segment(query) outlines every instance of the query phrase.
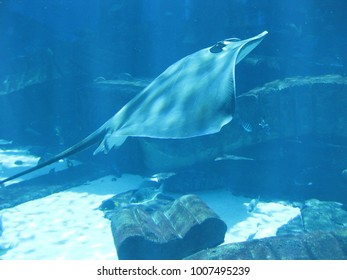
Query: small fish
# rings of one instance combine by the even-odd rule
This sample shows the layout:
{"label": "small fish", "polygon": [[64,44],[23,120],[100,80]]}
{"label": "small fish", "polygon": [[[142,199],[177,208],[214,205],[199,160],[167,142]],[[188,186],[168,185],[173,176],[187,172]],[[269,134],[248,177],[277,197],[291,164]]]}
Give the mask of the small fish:
{"label": "small fish", "polygon": [[61,133],[61,128],[59,126],[55,126],[54,131],[55,129],[55,134],[57,137],[59,141],[58,141],[60,146],[64,145],[64,140]]}
{"label": "small fish", "polygon": [[98,83],[106,81],[106,79],[104,77],[100,76],[96,78],[92,81],[95,83]]}
{"label": "small fish", "polygon": [[129,203],[131,205],[143,205],[156,200],[157,196],[162,192],[158,191],[153,191],[152,189],[148,188],[141,188],[143,189],[139,189],[133,193],[132,197],[130,198]]}
{"label": "small fish", "polygon": [[247,208],[247,212],[249,213],[253,213],[257,207],[257,206],[259,202],[259,196],[258,198],[252,199],[249,203],[245,204]]}
{"label": "small fish", "polygon": [[151,176],[148,180],[158,182],[165,180],[174,175],[176,175],[176,173],[172,172],[164,172],[156,174],[155,174]]}
{"label": "small fish", "polygon": [[242,120],[241,125],[246,132],[250,133],[254,130],[253,129],[252,125],[248,122],[243,121]]}
{"label": "small fish", "polygon": [[0,145],[10,145],[14,142],[12,141],[6,140],[4,139],[0,139]]}
{"label": "small fish", "polygon": [[313,186],[313,182],[309,181],[307,182],[301,182],[295,179],[294,180],[294,185],[299,186]]}
{"label": "small fish", "polygon": [[255,159],[251,158],[245,157],[234,155],[226,155],[228,154],[224,155],[220,157],[215,158],[214,161],[229,160],[248,160],[252,161]]}
{"label": "small fish", "polygon": [[258,124],[266,135],[269,135],[270,133],[270,125],[263,119],[262,119],[259,124]]}
{"label": "small fish", "polygon": [[256,231],[248,236],[247,241],[253,240],[257,233],[258,233],[259,229],[260,223],[257,223],[256,227]]}
{"label": "small fish", "polygon": [[29,134],[37,137],[43,137],[42,133],[41,133],[29,126],[28,126],[26,127],[25,127],[24,131]]}
{"label": "small fish", "polygon": [[260,123],[258,125],[263,129],[269,129],[269,124],[264,121],[266,120],[262,119]]}

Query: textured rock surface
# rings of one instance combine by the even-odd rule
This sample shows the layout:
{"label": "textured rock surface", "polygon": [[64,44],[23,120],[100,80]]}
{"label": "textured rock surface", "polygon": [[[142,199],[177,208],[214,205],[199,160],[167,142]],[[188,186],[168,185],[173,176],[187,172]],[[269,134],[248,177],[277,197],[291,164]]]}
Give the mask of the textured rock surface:
{"label": "textured rock surface", "polygon": [[225,233],[227,228],[225,223],[203,202],[196,195],[187,195],[181,197],[173,202],[167,210],[163,211],[159,210],[153,211],[153,209],[145,204],[140,204],[124,207],[107,214],[111,221],[112,232],[119,259],[181,259],[193,253],[206,248],[210,248],[221,244],[224,240]]}
{"label": "textured rock surface", "polygon": [[291,235],[299,233],[313,233],[319,231],[323,231],[332,232],[342,230],[347,230],[347,212],[342,209],[342,204],[336,202],[326,201],[320,201],[315,199],[311,199],[304,202],[301,206],[301,216],[297,217],[291,221],[287,224],[278,229],[277,235]]}
{"label": "textured rock surface", "polygon": [[199,259],[208,260],[266,260],[338,260],[347,259],[347,230],[335,232],[318,232],[288,236],[280,236],[267,238],[245,242],[229,244],[221,246],[216,248],[204,250],[186,258],[186,259],[197,260]]}
{"label": "textured rock surface", "polygon": [[37,53],[16,59],[12,59],[12,67],[8,70],[5,81],[0,83],[0,95],[5,95],[9,94],[23,90],[28,87],[37,85],[48,82],[51,82],[57,79],[64,77],[57,66],[53,53],[49,48]]}

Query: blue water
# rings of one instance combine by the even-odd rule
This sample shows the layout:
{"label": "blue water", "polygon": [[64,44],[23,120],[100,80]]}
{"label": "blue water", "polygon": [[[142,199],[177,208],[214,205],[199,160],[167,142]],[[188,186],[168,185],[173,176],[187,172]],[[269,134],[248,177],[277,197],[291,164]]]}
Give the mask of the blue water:
{"label": "blue water", "polygon": [[[264,0],[179,0],[173,1],[151,0],[79,0],[75,1],[9,0],[0,2],[0,139],[7,142],[0,143],[0,149],[26,147],[33,154],[46,159],[81,140],[107,120],[140,91],[143,87],[176,61],[194,52],[227,38],[247,39],[266,30],[270,33],[257,48],[235,68],[237,96],[271,82],[292,77],[309,77],[337,75],[343,80],[347,73],[347,31],[346,18],[347,4],[341,1],[294,0],[290,1]],[[167,163],[150,163],[148,150],[144,151],[145,141],[129,138],[119,150],[112,150],[109,155],[92,155],[93,148],[82,152],[72,158],[87,164],[96,164],[100,168],[114,174],[133,173],[148,176],[157,172],[176,172],[183,175],[167,183],[169,188],[175,190],[175,185],[191,186],[192,190],[223,187],[230,183],[233,192],[254,198],[300,201],[312,198],[347,203],[347,127],[343,124],[347,119],[344,106],[346,98],[337,93],[346,94],[346,84],[325,86],[321,83],[316,87],[321,95],[326,87],[327,96],[318,100],[308,86],[303,87],[303,95],[295,91],[296,101],[290,101],[275,109],[290,120],[281,122],[264,115],[258,115],[241,102],[236,104],[236,127],[247,139],[256,138],[252,145],[246,144],[234,150],[239,158],[232,156],[233,162],[194,159],[214,145],[214,140],[227,149],[234,138],[225,141],[226,134],[191,143],[169,140],[165,143],[148,140],[151,145],[158,145],[158,150],[180,158],[187,150],[196,151],[185,164],[169,164],[168,170],[159,168]],[[101,86],[94,83],[109,80],[127,80],[131,85],[121,87]],[[303,128],[305,132],[295,130],[296,124]],[[142,86],[134,86],[135,81],[143,82]],[[298,112],[292,119],[292,111]],[[166,160],[158,156],[156,160]],[[305,118],[309,114],[313,119]]]}

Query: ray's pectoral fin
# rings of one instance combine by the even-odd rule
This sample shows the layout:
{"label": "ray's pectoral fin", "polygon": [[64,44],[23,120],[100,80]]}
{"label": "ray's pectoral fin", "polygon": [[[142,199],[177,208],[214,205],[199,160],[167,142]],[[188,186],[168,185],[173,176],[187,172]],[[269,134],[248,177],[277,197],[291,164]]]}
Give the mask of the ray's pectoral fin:
{"label": "ray's pectoral fin", "polygon": [[104,152],[106,154],[114,147],[118,147],[122,145],[125,141],[127,138],[127,136],[121,136],[113,135],[113,132],[108,132],[98,147],[93,153],[94,155],[100,152]]}

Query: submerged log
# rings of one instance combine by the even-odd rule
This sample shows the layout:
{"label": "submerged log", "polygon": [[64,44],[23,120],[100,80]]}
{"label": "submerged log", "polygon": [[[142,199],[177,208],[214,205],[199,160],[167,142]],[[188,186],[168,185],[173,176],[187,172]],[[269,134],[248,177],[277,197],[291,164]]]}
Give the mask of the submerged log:
{"label": "submerged log", "polygon": [[165,211],[152,211],[143,204],[124,208],[116,211],[110,216],[111,222],[112,232],[119,259],[180,259],[206,248],[210,248],[218,245],[223,242],[227,227],[225,223],[196,195],[185,195],[174,201],[171,207]]}

